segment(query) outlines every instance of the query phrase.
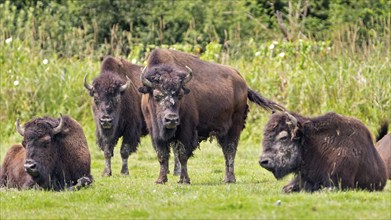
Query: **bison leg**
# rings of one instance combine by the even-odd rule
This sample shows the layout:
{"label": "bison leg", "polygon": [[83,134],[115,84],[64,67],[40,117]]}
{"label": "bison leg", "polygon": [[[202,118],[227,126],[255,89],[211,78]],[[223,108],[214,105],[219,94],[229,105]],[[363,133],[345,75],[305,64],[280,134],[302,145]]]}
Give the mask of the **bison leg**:
{"label": "bison leg", "polygon": [[102,176],[110,176],[112,175],[111,166],[111,158],[113,155],[113,154],[112,150],[106,148],[104,151],[105,162],[105,166]]}
{"label": "bison leg", "polygon": [[167,175],[168,171],[169,153],[169,145],[165,145],[167,146],[159,146],[155,147],[157,154],[158,160],[160,164],[160,171],[159,176],[155,183],[158,184],[163,184],[167,182],[168,180]]}
{"label": "bison leg", "polygon": [[235,123],[233,127],[230,130],[227,135],[223,136],[218,136],[217,138],[220,145],[221,145],[225,160],[225,182],[228,183],[235,183],[236,181],[235,175],[234,172],[234,162],[236,154],[237,148],[242,126],[241,127],[239,123]]}
{"label": "bison leg", "polygon": [[283,187],[283,192],[285,193],[289,193],[296,192],[300,191],[300,177],[296,176],[295,177],[293,180]]}
{"label": "bison leg", "polygon": [[[225,182],[228,183],[235,183],[236,181],[235,175],[234,172],[234,162],[236,154],[236,146],[231,146],[223,148],[223,151],[225,159]],[[232,145],[234,145],[233,143]]]}
{"label": "bison leg", "polygon": [[177,148],[178,157],[180,164],[181,169],[180,174],[180,179],[178,183],[186,184],[190,184],[190,179],[188,175],[187,166],[187,164],[188,160],[192,153],[191,151],[186,151],[186,149],[182,143],[178,143]]}
{"label": "bison leg", "polygon": [[121,173],[123,175],[129,175],[128,164],[128,159],[131,152],[131,146],[128,144],[123,143],[121,147],[120,153],[121,153],[122,162],[122,166]]}
{"label": "bison leg", "polygon": [[181,173],[181,168],[180,161],[178,157],[179,153],[178,151],[182,144],[183,143],[177,142],[175,143],[174,144],[173,150],[174,154],[174,168],[173,175],[175,176],[179,176]]}

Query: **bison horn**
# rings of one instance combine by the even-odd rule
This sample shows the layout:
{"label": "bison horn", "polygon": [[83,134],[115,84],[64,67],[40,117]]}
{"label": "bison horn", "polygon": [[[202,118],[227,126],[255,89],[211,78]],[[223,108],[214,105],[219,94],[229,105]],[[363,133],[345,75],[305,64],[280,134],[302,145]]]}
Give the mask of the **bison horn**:
{"label": "bison horn", "polygon": [[146,67],[144,67],[140,76],[142,82],[144,86],[151,88],[152,88],[152,83],[144,76],[146,69]]}
{"label": "bison horn", "polygon": [[84,78],[84,86],[87,90],[91,92],[93,88],[93,86],[89,85],[86,81],[86,79],[88,75],[88,74],[87,72]]}
{"label": "bison horn", "polygon": [[53,127],[53,131],[52,134],[54,135],[60,133],[62,131],[64,123],[63,122],[63,118],[61,112],[60,114],[60,121],[58,126],[54,128]]}
{"label": "bison horn", "polygon": [[296,118],[292,115],[286,111],[285,112],[285,113],[294,126],[295,127],[297,127],[298,122]]}
{"label": "bison horn", "polygon": [[184,78],[183,84],[185,84],[189,82],[192,78],[193,71],[192,70],[192,69],[187,66],[185,66],[188,70],[189,72],[185,79]]}
{"label": "bison horn", "polygon": [[126,84],[122,85],[120,88],[120,92],[122,92],[126,90],[130,85],[130,81],[131,82],[129,78],[127,77],[129,76],[126,76],[127,82],[126,80]]}
{"label": "bison horn", "polygon": [[17,119],[15,123],[16,129],[21,136],[24,136],[25,131],[24,130],[20,125],[19,123],[19,119]]}

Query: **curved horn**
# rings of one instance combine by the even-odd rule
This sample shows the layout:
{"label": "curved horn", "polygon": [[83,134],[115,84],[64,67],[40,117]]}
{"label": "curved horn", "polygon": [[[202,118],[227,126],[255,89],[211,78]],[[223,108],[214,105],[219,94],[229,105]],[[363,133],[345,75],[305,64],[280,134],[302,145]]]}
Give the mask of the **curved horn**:
{"label": "curved horn", "polygon": [[130,80],[127,75],[126,78],[127,80],[125,84],[120,87],[120,92],[122,92],[126,90],[130,85]]}
{"label": "curved horn", "polygon": [[19,119],[17,119],[15,123],[16,129],[21,136],[24,136],[24,132],[25,132],[23,128],[21,127],[20,127],[19,123]]}
{"label": "curved horn", "polygon": [[60,121],[58,126],[54,128],[53,129],[52,133],[53,135],[57,134],[61,132],[64,124],[63,121],[62,115],[60,112]]}
{"label": "curved horn", "polygon": [[286,111],[284,112],[288,117],[290,121],[291,121],[295,128],[296,127],[297,127],[298,122],[296,118],[292,115]]}
{"label": "curved horn", "polygon": [[89,85],[86,81],[86,79],[88,74],[87,72],[84,78],[84,86],[87,90],[91,92],[93,88],[93,86]]}
{"label": "curved horn", "polygon": [[146,68],[146,66],[145,66],[141,73],[140,78],[144,86],[152,88],[152,83],[146,78],[144,76]]}
{"label": "curved horn", "polygon": [[185,66],[188,70],[189,72],[185,79],[184,78],[183,84],[185,84],[189,82],[192,78],[192,76],[193,72],[191,68],[187,66]]}

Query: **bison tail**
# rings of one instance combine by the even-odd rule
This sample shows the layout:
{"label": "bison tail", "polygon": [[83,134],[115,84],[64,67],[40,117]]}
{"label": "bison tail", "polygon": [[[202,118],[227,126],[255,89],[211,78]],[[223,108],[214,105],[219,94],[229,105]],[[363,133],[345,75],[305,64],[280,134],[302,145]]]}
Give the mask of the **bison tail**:
{"label": "bison tail", "polygon": [[275,111],[284,111],[286,110],[283,106],[272,101],[264,97],[263,97],[256,92],[248,88],[248,92],[247,96],[250,101],[255,103],[260,106],[266,110],[274,112]]}
{"label": "bison tail", "polygon": [[378,133],[376,137],[376,142],[378,142],[380,140],[387,134],[388,130],[388,122],[386,121],[382,123],[380,128],[378,129]]}

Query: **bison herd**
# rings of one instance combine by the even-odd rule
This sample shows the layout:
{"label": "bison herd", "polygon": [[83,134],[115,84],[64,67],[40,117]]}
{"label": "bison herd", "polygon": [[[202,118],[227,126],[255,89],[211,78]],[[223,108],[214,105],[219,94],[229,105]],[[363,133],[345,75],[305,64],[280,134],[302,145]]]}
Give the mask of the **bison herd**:
{"label": "bison herd", "polygon": [[[149,134],[160,165],[160,171],[155,183],[162,184],[168,181],[169,159],[171,148],[175,156],[174,175],[180,175],[178,183],[191,184],[186,163],[202,141],[215,137],[222,149],[225,161],[225,183],[235,183],[234,162],[241,133],[245,126],[247,114],[249,110],[248,101],[253,102],[272,113],[264,129],[263,152],[259,159],[260,166],[271,172],[279,179],[293,172],[295,178],[282,189],[286,193],[300,191],[312,192],[323,188],[381,190],[386,186],[387,178],[391,180],[391,133],[387,135],[388,123],[384,124],[379,131],[376,147],[369,131],[363,123],[356,119],[332,113],[312,118],[288,111],[282,106],[262,96],[250,89],[238,71],[228,66],[202,61],[198,57],[174,50],[156,49],[149,55],[146,67],[132,64],[123,59],[108,57],[103,61],[99,75],[89,84],[85,75],[84,86],[93,100],[93,115],[96,126],[96,141],[105,156],[104,176],[112,175],[111,162],[114,147],[122,136],[120,153],[122,160],[121,174],[129,176],[128,161],[129,155],[136,152],[141,137]],[[90,171],[91,160],[87,142],[82,127],[72,118],[62,115],[58,118],[45,117],[32,119],[22,126],[16,120],[16,129],[23,138],[22,144],[13,145],[8,151],[0,170],[0,186],[12,188],[33,188],[53,190],[73,190],[90,185],[93,181]]]}

